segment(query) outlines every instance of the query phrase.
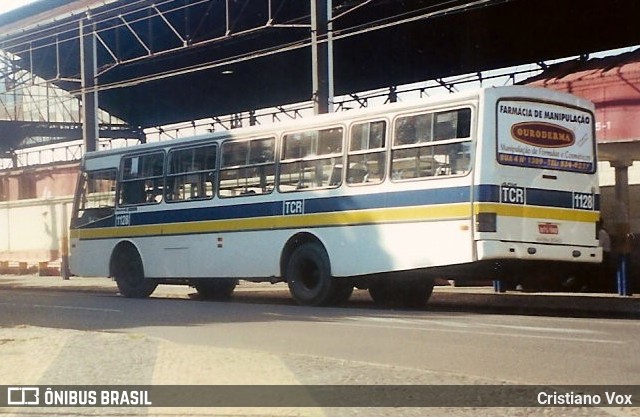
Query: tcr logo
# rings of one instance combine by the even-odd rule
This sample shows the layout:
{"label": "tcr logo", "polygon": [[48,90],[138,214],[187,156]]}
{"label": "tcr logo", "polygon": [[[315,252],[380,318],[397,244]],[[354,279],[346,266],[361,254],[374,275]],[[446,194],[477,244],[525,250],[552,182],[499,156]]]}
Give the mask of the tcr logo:
{"label": "tcr logo", "polygon": [[525,189],[522,187],[501,185],[501,202],[505,203],[514,204],[525,204]]}
{"label": "tcr logo", "polygon": [[7,405],[39,405],[39,387],[7,387]]}

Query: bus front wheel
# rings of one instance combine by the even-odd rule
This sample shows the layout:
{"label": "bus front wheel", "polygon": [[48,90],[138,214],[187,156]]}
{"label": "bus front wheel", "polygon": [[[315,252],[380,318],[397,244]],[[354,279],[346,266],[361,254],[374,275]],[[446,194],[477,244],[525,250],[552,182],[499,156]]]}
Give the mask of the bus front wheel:
{"label": "bus front wheel", "polygon": [[144,274],[144,270],[141,259],[138,253],[134,248],[128,247],[124,247],[115,252],[112,262],[112,273],[121,294],[128,298],[145,298],[151,295],[157,286],[156,282],[150,279],[145,278]]}
{"label": "bus front wheel", "polygon": [[[289,258],[286,268],[285,275],[291,295],[299,304],[309,306],[319,306],[335,303],[336,299],[337,284],[331,275],[331,271],[329,259],[325,250],[320,244],[311,242],[300,245],[295,249]],[[347,294],[342,294],[344,298]]]}

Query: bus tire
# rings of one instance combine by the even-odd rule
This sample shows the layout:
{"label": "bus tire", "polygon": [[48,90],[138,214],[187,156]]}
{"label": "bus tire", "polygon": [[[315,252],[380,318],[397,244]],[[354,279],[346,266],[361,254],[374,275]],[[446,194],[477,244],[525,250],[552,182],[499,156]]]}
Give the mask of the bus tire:
{"label": "bus tire", "polygon": [[211,300],[222,301],[230,299],[234,290],[238,283],[238,279],[224,278],[217,279],[202,279],[194,280],[193,285],[201,298]]}
{"label": "bus tire", "polygon": [[372,284],[368,287],[368,291],[371,298],[376,305],[383,306],[389,306],[393,304],[395,296],[393,286],[391,282],[387,280],[383,280]]}
{"label": "bus tire", "polygon": [[431,279],[424,279],[422,280],[417,280],[408,284],[406,288],[404,288],[401,297],[403,306],[410,308],[424,308],[432,294],[434,286],[434,281]]}
{"label": "bus tire", "polygon": [[299,304],[307,306],[318,306],[330,304],[335,301],[335,290],[336,286],[331,273],[329,258],[325,250],[320,244],[313,242],[309,242],[301,245],[294,249],[287,262],[285,275],[291,295]]}
{"label": "bus tire", "polygon": [[331,305],[341,305],[347,302],[351,296],[354,290],[354,286],[351,280],[343,278],[338,279],[334,278],[334,283],[333,296],[330,302]]}
{"label": "bus tire", "polygon": [[120,293],[127,298],[145,298],[151,295],[157,286],[157,282],[144,277],[144,268],[140,256],[135,248],[131,246],[123,246],[114,253],[112,260],[112,275],[115,280]]}

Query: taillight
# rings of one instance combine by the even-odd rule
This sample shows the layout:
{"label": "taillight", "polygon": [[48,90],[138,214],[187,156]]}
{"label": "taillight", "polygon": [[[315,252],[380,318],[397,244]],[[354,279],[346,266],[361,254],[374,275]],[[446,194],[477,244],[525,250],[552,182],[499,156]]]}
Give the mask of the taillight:
{"label": "taillight", "polygon": [[476,216],[476,232],[497,232],[497,217],[496,213],[492,213],[488,212],[489,213],[478,213]]}

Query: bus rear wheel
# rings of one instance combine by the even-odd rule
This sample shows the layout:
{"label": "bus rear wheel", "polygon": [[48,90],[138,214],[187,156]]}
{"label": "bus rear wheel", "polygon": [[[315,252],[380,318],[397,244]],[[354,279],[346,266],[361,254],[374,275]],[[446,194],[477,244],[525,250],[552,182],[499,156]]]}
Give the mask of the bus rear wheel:
{"label": "bus rear wheel", "polygon": [[201,298],[211,300],[222,301],[230,299],[234,290],[238,283],[238,279],[222,278],[217,279],[202,279],[194,280],[193,285]]}
{"label": "bus rear wheel", "polygon": [[294,250],[287,263],[285,275],[291,295],[299,304],[309,306],[317,306],[333,304],[346,301],[351,292],[336,281],[331,275],[330,261],[324,248],[318,243],[309,242],[301,245]]}
{"label": "bus rear wheel", "polygon": [[334,278],[334,285],[333,296],[330,302],[331,305],[341,305],[347,302],[351,296],[354,290],[354,286],[352,281],[344,278],[338,279]]}
{"label": "bus rear wheel", "polygon": [[144,277],[144,270],[141,259],[138,253],[134,248],[128,247],[123,247],[114,254],[112,262],[112,274],[119,290],[122,295],[128,298],[145,298],[151,295],[157,286],[157,282]]}

